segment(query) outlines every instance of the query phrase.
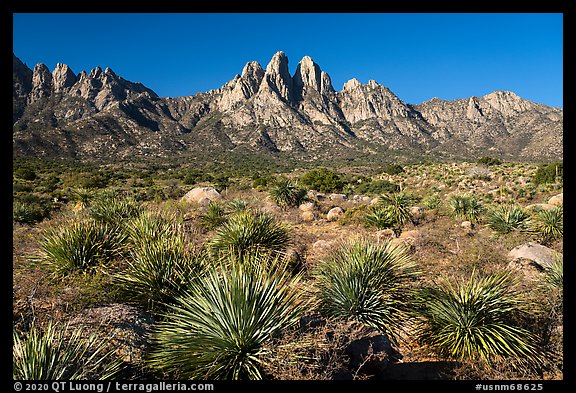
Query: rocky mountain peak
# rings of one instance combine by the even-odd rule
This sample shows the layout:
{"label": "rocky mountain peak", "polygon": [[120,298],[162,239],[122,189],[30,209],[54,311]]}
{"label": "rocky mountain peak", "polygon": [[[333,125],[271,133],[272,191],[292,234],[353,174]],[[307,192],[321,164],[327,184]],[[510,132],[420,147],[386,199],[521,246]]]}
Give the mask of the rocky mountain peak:
{"label": "rocky mountain peak", "polygon": [[101,67],[97,66],[91,72],[89,76],[93,79],[96,79],[100,77],[102,73],[102,71]]}
{"label": "rocky mountain peak", "polygon": [[29,98],[29,102],[34,102],[43,97],[47,97],[51,94],[53,81],[52,80],[52,75],[48,68],[45,64],[40,63],[35,66],[33,71],[32,80],[32,90]]}
{"label": "rocky mountain peak", "polygon": [[261,84],[260,90],[264,89],[269,92],[271,90],[280,96],[284,101],[289,103],[292,102],[292,93],[293,85],[292,78],[289,72],[288,65],[288,59],[283,51],[277,51],[274,55],[266,68],[264,76],[264,83]]}
{"label": "rocky mountain peak", "polygon": [[354,78],[353,78],[343,84],[343,90],[350,91],[354,90],[362,86],[358,79]]}
{"label": "rocky mountain peak", "polygon": [[58,63],[52,73],[53,85],[54,92],[58,93],[67,90],[73,86],[77,82],[77,77],[68,65],[64,64]]}
{"label": "rocky mountain peak", "polygon": [[528,101],[524,100],[514,93],[509,91],[495,91],[483,97],[483,100],[494,109],[506,116],[511,116],[518,113],[524,112],[533,108],[533,105]]}
{"label": "rocky mountain peak", "polygon": [[311,89],[321,93],[322,87],[322,76],[320,67],[308,56],[304,56],[297,66],[297,68],[293,78],[294,89],[299,99],[305,94],[305,90]]}

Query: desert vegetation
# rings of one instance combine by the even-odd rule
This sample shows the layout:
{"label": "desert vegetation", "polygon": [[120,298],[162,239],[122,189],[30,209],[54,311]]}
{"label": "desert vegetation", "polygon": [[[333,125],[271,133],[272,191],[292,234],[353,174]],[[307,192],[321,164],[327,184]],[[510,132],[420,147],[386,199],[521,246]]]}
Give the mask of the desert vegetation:
{"label": "desert vegetation", "polygon": [[[476,161],[298,167],[278,164],[266,170],[253,162],[203,166],[162,163],[69,164],[57,161],[15,160],[13,182],[13,377],[19,379],[478,379],[563,379],[563,262],[562,163],[522,163],[485,157]],[[540,255],[517,254],[524,249],[539,249]],[[410,364],[411,375],[402,374],[400,365]]]}

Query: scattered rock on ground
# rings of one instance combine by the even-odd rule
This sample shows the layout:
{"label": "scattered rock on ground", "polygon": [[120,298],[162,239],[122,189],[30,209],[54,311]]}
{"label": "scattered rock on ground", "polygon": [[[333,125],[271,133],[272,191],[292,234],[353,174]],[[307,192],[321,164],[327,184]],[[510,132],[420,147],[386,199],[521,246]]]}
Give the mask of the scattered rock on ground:
{"label": "scattered rock on ground", "polygon": [[339,194],[333,193],[328,196],[328,197],[331,201],[338,202],[343,202],[347,200],[347,196],[344,194]]}
{"label": "scattered rock on ground", "polygon": [[315,212],[311,211],[303,211],[301,215],[302,220],[306,221],[308,222],[313,221],[317,218],[317,214]]}
{"label": "scattered rock on ground", "polygon": [[344,210],[340,207],[334,207],[328,212],[327,216],[327,220],[330,221],[334,221],[338,219],[344,212]]}

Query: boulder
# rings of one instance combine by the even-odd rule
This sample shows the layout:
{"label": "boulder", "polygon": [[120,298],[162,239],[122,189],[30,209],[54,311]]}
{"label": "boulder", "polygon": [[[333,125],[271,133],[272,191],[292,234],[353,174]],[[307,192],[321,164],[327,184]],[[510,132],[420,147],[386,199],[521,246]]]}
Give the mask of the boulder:
{"label": "boulder", "polygon": [[203,207],[207,207],[212,201],[210,198],[206,197],[203,197],[199,199],[197,203],[198,203],[198,205]]}
{"label": "boulder", "polygon": [[344,351],[349,359],[349,369],[354,370],[358,373],[368,375],[377,376],[383,373],[387,366],[392,361],[400,360],[402,356],[398,351],[394,349],[388,337],[382,334],[375,334],[358,339],[351,342],[346,346]]}
{"label": "boulder", "polygon": [[347,196],[344,194],[339,194],[333,193],[328,196],[328,197],[331,201],[338,202],[343,202],[347,200]]}
{"label": "boulder", "polygon": [[196,187],[191,190],[182,197],[181,200],[190,203],[199,203],[203,198],[207,198],[210,201],[216,201],[222,198],[220,194],[217,190],[212,187]]}
{"label": "boulder", "polygon": [[299,206],[299,210],[300,210],[303,212],[310,212],[315,210],[316,208],[315,204],[312,202],[307,202],[305,203],[304,203]]}
{"label": "boulder", "polygon": [[375,233],[377,241],[380,242],[384,240],[389,240],[397,237],[396,236],[395,231],[389,228],[385,228],[387,229],[380,230],[376,232]]}
{"label": "boulder", "polygon": [[526,206],[525,209],[530,210],[538,209],[549,210],[554,208],[556,206],[546,203],[539,203],[535,204],[531,204]]}
{"label": "boulder", "polygon": [[552,197],[548,200],[548,204],[555,206],[563,206],[563,193],[561,193]]}
{"label": "boulder", "polygon": [[319,240],[312,244],[312,249],[316,251],[324,251],[328,250],[332,248],[333,244],[331,241],[323,240]]}
{"label": "boulder", "polygon": [[410,212],[413,218],[417,220],[421,219],[424,215],[425,208],[418,206],[414,206],[410,208]]}
{"label": "boulder", "polygon": [[344,210],[340,207],[334,207],[327,213],[327,217],[326,217],[328,221],[334,221],[338,219],[344,212]]}
{"label": "boulder", "polygon": [[317,214],[315,212],[311,211],[304,211],[303,213],[302,211],[301,217],[303,221],[307,221],[308,222],[313,221],[317,218]]}
{"label": "boulder", "polygon": [[509,266],[514,267],[522,267],[529,265],[534,267],[540,271],[550,268],[556,258],[562,258],[563,254],[544,246],[534,242],[529,242],[518,246],[511,250],[507,255],[510,262]]}
{"label": "boulder", "polygon": [[469,221],[464,221],[459,225],[463,228],[467,230],[472,230],[473,228],[473,223]]}

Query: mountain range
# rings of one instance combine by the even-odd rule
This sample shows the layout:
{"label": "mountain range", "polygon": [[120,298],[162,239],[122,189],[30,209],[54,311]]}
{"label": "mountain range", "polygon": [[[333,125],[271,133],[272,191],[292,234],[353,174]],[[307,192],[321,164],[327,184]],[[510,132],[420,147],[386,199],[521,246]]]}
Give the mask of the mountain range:
{"label": "mountain range", "polygon": [[280,153],[306,160],[344,156],[397,154],[415,157],[432,156],[447,158],[466,158],[488,156],[529,161],[563,159],[563,110],[526,100],[509,91],[496,91],[484,96],[450,100],[433,99],[419,104],[407,104],[387,88],[371,79],[366,85],[355,79],[348,80],[339,92],[334,89],[329,75],[308,56],[302,57],[293,75],[289,72],[287,56],[279,50],[264,69],[258,62],[248,62],[240,73],[220,88],[183,97],[161,97],[142,84],[128,81],[107,68],[75,73],[65,64],[58,64],[52,72],[43,64],[37,64],[32,70],[13,54],[13,152],[15,156],[56,157],[107,160],[125,160],[140,157],[169,157],[235,151],[256,151],[274,154]]}

